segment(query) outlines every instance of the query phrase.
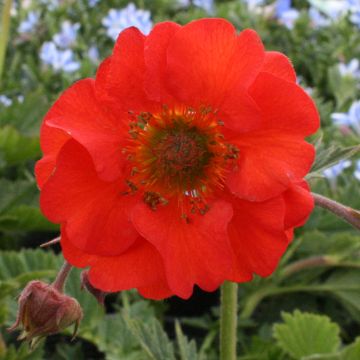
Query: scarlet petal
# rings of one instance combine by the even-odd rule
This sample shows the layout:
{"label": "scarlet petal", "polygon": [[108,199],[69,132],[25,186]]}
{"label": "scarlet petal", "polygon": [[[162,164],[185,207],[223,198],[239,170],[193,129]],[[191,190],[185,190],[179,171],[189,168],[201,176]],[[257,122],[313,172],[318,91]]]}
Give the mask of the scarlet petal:
{"label": "scarlet petal", "polygon": [[129,220],[127,213],[131,207],[131,203],[136,200],[123,194],[124,186],[123,181],[110,183],[102,181],[98,178],[90,156],[86,150],[74,140],[69,140],[63,147],[58,157],[55,173],[44,185],[41,193],[40,204],[43,213],[52,221],[56,223],[65,223],[66,232],[74,245],[90,254],[109,255],[116,255],[121,253],[129,247],[136,239],[138,235]]}
{"label": "scarlet petal", "polygon": [[292,64],[288,57],[283,54],[279,52],[273,51],[267,51],[265,54],[264,64],[261,70],[262,72],[266,72],[284,80],[295,83],[296,81],[296,74]]}
{"label": "scarlet petal", "polygon": [[167,72],[168,86],[171,94],[187,104],[194,106],[206,105],[218,109],[225,100],[231,90],[237,91],[240,87],[246,89],[260,70],[264,56],[263,46],[257,34],[251,30],[245,30],[239,36],[231,23],[222,19],[200,19],[192,22],[182,27],[171,39],[167,53]]}
{"label": "scarlet petal", "polygon": [[48,180],[49,176],[53,173],[55,166],[57,156],[59,152],[62,147],[71,137],[62,130],[50,127],[46,123],[46,119],[54,115],[54,111],[52,108],[46,116],[41,128],[40,137],[40,142],[41,148],[43,152],[43,158],[36,163],[35,170],[35,174],[38,186],[42,188],[43,184]]}
{"label": "scarlet petal", "polygon": [[251,280],[252,274],[255,273],[262,276],[269,276],[275,269],[279,260],[287,247],[288,243],[287,237],[283,228],[285,209],[284,202],[281,196],[261,203],[256,203],[237,199],[233,199],[232,203],[234,210],[234,215],[232,220],[229,225],[229,235],[234,254],[235,264],[232,274],[229,280],[241,282]]}
{"label": "scarlet petal", "polygon": [[110,62],[105,69],[107,72],[107,80],[104,86],[109,98],[112,98],[111,102],[111,106],[116,109],[120,109],[136,111],[143,111],[151,106],[151,102],[148,100],[144,90],[145,65],[144,58],[144,45],[145,37],[136,27],[130,27],[121,32],[116,42]]}
{"label": "scarlet petal", "polygon": [[148,96],[153,100],[168,104],[172,100],[166,89],[166,74],[165,72],[167,60],[166,58],[167,48],[171,39],[182,26],[172,22],[163,22],[156,25],[147,37],[145,41],[145,53],[144,51],[146,68],[145,81],[145,90]]}
{"label": "scarlet petal", "polygon": [[253,98],[258,106],[261,110],[262,122],[262,129],[276,129],[296,135],[304,137],[313,134],[319,127],[319,116],[313,101],[303,89],[297,85],[279,78],[269,73],[260,73],[253,84],[250,89],[250,94]]}
{"label": "scarlet petal", "polygon": [[231,255],[227,232],[227,225],[232,216],[232,208],[228,203],[220,201],[213,204],[210,209],[204,216],[194,215],[188,224],[182,219],[176,204],[170,204],[154,211],[144,204],[137,205],[132,215],[132,220],[136,228],[142,236],[154,245],[162,256],[170,289],[177,295],[183,298],[188,298],[191,294],[195,284],[208,291],[213,291],[224,281],[225,277],[231,266]]}
{"label": "scarlet petal", "polygon": [[95,163],[96,169],[104,180],[113,180],[120,176],[122,163],[121,145],[125,140],[127,133],[126,125],[122,123],[120,119],[116,118],[109,112],[105,113],[95,96],[94,85],[94,80],[90,79],[85,79],[76,83],[62,94],[62,95],[53,106],[53,110],[50,116],[46,117],[45,122],[48,126],[63,130],[65,132],[84,146],[90,153]]}
{"label": "scarlet petal", "polygon": [[314,160],[315,152],[314,147],[302,139],[288,134],[274,131],[260,131],[242,135],[232,142],[240,149],[237,169],[228,175],[227,179],[227,183],[232,193],[236,194],[238,197],[252,201],[263,201],[278,195],[287,189],[291,181],[303,178],[309,170]]}
{"label": "scarlet petal", "polygon": [[292,184],[291,185],[288,190],[283,193],[283,197],[285,202],[286,207],[285,220],[285,228],[287,229],[304,225],[311,213],[314,207],[314,200],[310,192],[310,189],[306,181],[303,180]]}
{"label": "scarlet petal", "polygon": [[167,286],[165,275],[163,262],[157,250],[149,243],[139,236],[136,241],[127,251],[120,255],[114,256],[104,256],[88,254],[75,246],[63,230],[61,240],[62,250],[65,258],[73,265],[79,267],[83,267],[90,266],[89,279],[93,286],[103,291],[110,292],[115,292],[134,288],[138,288],[139,292],[145,297],[157,300],[171,296],[171,292]]}

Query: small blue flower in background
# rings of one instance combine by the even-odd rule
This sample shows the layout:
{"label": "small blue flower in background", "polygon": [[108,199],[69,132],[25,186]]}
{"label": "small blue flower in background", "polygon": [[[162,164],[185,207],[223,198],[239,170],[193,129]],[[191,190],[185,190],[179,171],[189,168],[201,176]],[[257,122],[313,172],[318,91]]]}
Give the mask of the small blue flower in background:
{"label": "small blue flower in background", "polygon": [[40,17],[40,13],[35,11],[30,11],[32,12],[29,12],[25,20],[23,20],[20,24],[18,28],[18,32],[21,34],[30,33],[34,31],[39,21]]}
{"label": "small blue flower in background", "polygon": [[72,46],[75,42],[76,41],[77,33],[80,27],[80,24],[78,23],[73,24],[69,21],[64,21],[61,25],[61,31],[53,36],[53,40],[55,44],[61,48],[68,48]]}
{"label": "small blue flower in background", "polygon": [[329,17],[333,20],[337,20],[346,14],[350,9],[351,4],[352,0],[308,0],[311,4]]}
{"label": "small blue flower in background", "polygon": [[360,181],[360,159],[356,161],[355,169],[354,174],[355,178]]}
{"label": "small blue flower in background", "polygon": [[359,5],[350,9],[350,21],[355,25],[360,28],[360,3]]}
{"label": "small blue flower in background", "polygon": [[351,106],[348,112],[349,113],[333,113],[331,116],[332,120],[335,125],[340,126],[351,127],[359,136],[360,134],[360,101],[355,101]]}
{"label": "small blue flower in background", "polygon": [[329,18],[327,18],[316,8],[312,6],[311,6],[308,13],[309,15],[309,17],[314,27],[316,27],[316,28],[330,25],[331,22]]}
{"label": "small blue flower in background", "polygon": [[99,2],[101,0],[89,0],[88,3],[90,7],[92,7],[96,6]]}
{"label": "small blue flower in background", "polygon": [[336,183],[336,178],[347,168],[351,166],[351,161],[349,160],[342,160],[337,164],[333,165],[333,166],[323,170],[322,174],[323,174],[325,178],[327,178],[332,185],[335,185]]}
{"label": "small blue flower in background", "polygon": [[107,31],[107,35],[115,41],[120,32],[126,28],[133,26],[137,27],[138,29],[146,35],[151,31],[153,24],[151,20],[151,16],[150,12],[146,10],[138,9],[136,7],[132,2],[126,8],[119,10],[114,9],[110,9],[108,15],[102,20],[102,24],[106,27]]}
{"label": "small blue flower in background", "polygon": [[242,0],[247,6],[249,9],[249,10],[253,11],[258,9],[265,4],[265,0]]}
{"label": "small blue flower in background", "polygon": [[282,24],[289,29],[293,29],[294,25],[300,14],[299,11],[294,8],[291,7],[291,0],[278,0],[275,4],[275,14],[281,24]]}
{"label": "small blue flower in background", "polygon": [[347,76],[355,78],[355,79],[360,78],[360,63],[358,59],[353,59],[347,64],[341,63],[338,65],[338,69],[340,73],[343,77]]}
{"label": "small blue flower in background", "polygon": [[3,106],[8,107],[12,105],[12,100],[8,97],[4,95],[0,95],[0,104],[5,105]]}
{"label": "small blue flower in background", "polygon": [[91,62],[95,64],[99,63],[99,52],[98,48],[94,45],[88,49],[87,55]]}
{"label": "small blue flower in background", "polygon": [[57,9],[60,5],[60,1],[62,0],[39,0],[40,4],[45,5],[47,9],[52,11],[53,10]]}
{"label": "small blue flower in background", "polygon": [[214,13],[214,0],[196,0],[190,1],[192,0],[179,0],[177,1],[180,6],[187,7],[191,5],[191,3],[195,6],[201,8],[207,12],[207,13],[212,14]]}
{"label": "small blue flower in background", "polygon": [[80,67],[80,63],[74,60],[74,55],[73,51],[69,49],[65,50],[59,50],[53,42],[45,42],[42,46],[40,50],[40,58],[44,64],[51,66],[55,71],[63,71],[71,73],[79,69]]}

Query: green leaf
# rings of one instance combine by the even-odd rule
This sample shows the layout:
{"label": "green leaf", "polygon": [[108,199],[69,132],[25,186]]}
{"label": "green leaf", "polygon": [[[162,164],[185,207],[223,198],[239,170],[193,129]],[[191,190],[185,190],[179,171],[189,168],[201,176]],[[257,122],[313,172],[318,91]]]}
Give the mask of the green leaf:
{"label": "green leaf", "polygon": [[146,324],[141,321],[130,318],[126,316],[124,318],[129,328],[132,333],[137,339],[141,345],[146,354],[153,360],[175,360],[175,357],[173,345],[165,332],[158,321],[154,319],[154,320]]}
{"label": "green leaf", "polygon": [[11,126],[8,125],[0,129],[0,158],[4,161],[9,165],[13,165],[21,163],[25,161],[37,158],[40,154],[40,148],[39,141],[38,137],[30,137],[20,134],[20,132]]}
{"label": "green leaf", "polygon": [[325,316],[307,313],[302,313],[297,310],[293,314],[287,313],[283,313],[282,315],[284,322],[283,324],[275,324],[273,329],[274,331],[274,335],[280,347],[293,358],[297,360],[309,355],[318,354],[331,354],[337,351],[340,345],[340,339],[339,335],[340,329],[337,324],[333,323],[329,318]]}
{"label": "green leaf", "polygon": [[360,146],[342,147],[336,145],[332,145],[325,149],[321,149],[317,150],[316,158],[314,163],[310,172],[307,176],[308,179],[315,176],[323,170],[332,166],[336,164],[341,160],[348,159],[350,158],[360,151]]}
{"label": "green leaf", "polygon": [[185,335],[183,333],[179,322],[177,320],[175,324],[176,337],[180,355],[180,359],[183,360],[197,360],[198,358],[196,346],[196,344],[194,340],[189,341]]}

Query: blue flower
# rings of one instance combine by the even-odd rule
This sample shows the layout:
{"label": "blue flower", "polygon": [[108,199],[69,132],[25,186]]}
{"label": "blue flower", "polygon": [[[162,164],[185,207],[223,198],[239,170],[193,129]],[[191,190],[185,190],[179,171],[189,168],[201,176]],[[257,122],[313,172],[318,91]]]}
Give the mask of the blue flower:
{"label": "blue flower", "polygon": [[0,95],[0,104],[5,105],[3,106],[8,107],[12,105],[12,100],[8,97],[4,95]]}
{"label": "blue flower", "polygon": [[22,34],[29,33],[33,32],[35,29],[39,21],[40,17],[40,13],[35,11],[30,11],[32,12],[29,12],[25,20],[23,20],[20,24],[18,28],[18,32]]}
{"label": "blue flower", "polygon": [[61,48],[68,48],[72,46],[75,43],[77,35],[77,31],[79,30],[81,24],[77,23],[73,24],[69,21],[64,21],[61,26],[61,31],[53,36],[53,40],[55,44]]}
{"label": "blue flower", "polygon": [[311,6],[309,10],[309,16],[312,23],[314,27],[321,27],[330,25],[331,22],[330,19],[325,17],[318,9],[312,6]]}
{"label": "blue flower", "polygon": [[360,159],[356,161],[356,164],[354,174],[355,178],[360,181]]}
{"label": "blue flower", "polygon": [[282,24],[289,29],[292,29],[294,25],[300,14],[299,11],[294,8],[291,7],[291,0],[277,0],[275,10],[275,14],[281,24]]}
{"label": "blue flower", "polygon": [[40,58],[43,62],[45,64],[50,66],[56,71],[74,72],[80,68],[80,63],[74,60],[74,55],[73,51],[69,49],[65,50],[59,50],[53,42],[45,42],[42,46],[40,50]]}
{"label": "blue flower", "polygon": [[322,172],[324,176],[325,177],[331,182],[334,184],[334,182],[336,179],[344,170],[345,169],[351,166],[351,161],[349,160],[341,160],[340,162],[326,169]]}
{"label": "blue flower", "polygon": [[338,64],[338,69],[341,75],[341,76],[345,77],[346,76],[351,77],[356,79],[360,78],[360,63],[358,59],[353,59],[347,64],[342,63]]}
{"label": "blue flower", "polygon": [[99,52],[97,47],[93,45],[88,50],[87,55],[91,62],[95,64],[99,63]]}
{"label": "blue flower", "polygon": [[331,116],[332,119],[334,124],[338,126],[342,126],[351,127],[359,136],[360,134],[360,101],[355,101],[351,106],[348,112],[349,113],[333,113]]}
{"label": "blue flower", "polygon": [[110,9],[108,15],[102,20],[102,24],[107,28],[107,35],[115,41],[121,31],[129,27],[134,26],[136,27],[146,35],[151,31],[153,25],[151,19],[151,15],[149,11],[135,8],[137,7],[131,2],[126,8],[119,10],[114,9]]}
{"label": "blue flower", "polygon": [[214,0],[178,0],[177,2],[180,6],[187,7],[191,5],[192,4],[197,7],[201,8],[207,12],[207,13],[212,14],[214,13]]}
{"label": "blue flower", "polygon": [[93,7],[97,5],[100,0],[88,0],[88,3],[90,7]]}

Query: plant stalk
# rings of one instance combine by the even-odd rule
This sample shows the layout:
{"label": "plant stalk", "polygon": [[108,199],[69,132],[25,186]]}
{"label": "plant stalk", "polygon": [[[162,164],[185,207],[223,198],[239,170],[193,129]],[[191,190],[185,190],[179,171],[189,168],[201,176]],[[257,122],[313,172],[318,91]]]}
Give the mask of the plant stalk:
{"label": "plant stalk", "polygon": [[8,42],[9,33],[10,27],[10,13],[12,4],[12,0],[4,0],[4,4],[1,12],[0,35],[0,87],[1,85],[1,80],[3,72],[5,60],[6,50]]}
{"label": "plant stalk", "polygon": [[72,268],[72,265],[65,260],[64,263],[61,268],[57,275],[57,276],[52,285],[52,286],[60,292],[63,292],[66,281],[67,278]]}
{"label": "plant stalk", "polygon": [[354,227],[360,230],[360,212],[356,210],[341,204],[335,201],[321,195],[314,193],[312,193],[316,205],[330,211],[350,224]]}
{"label": "plant stalk", "polygon": [[237,332],[237,302],[238,286],[236,283],[225,281],[221,288],[221,298],[220,321],[220,360],[236,360]]}

